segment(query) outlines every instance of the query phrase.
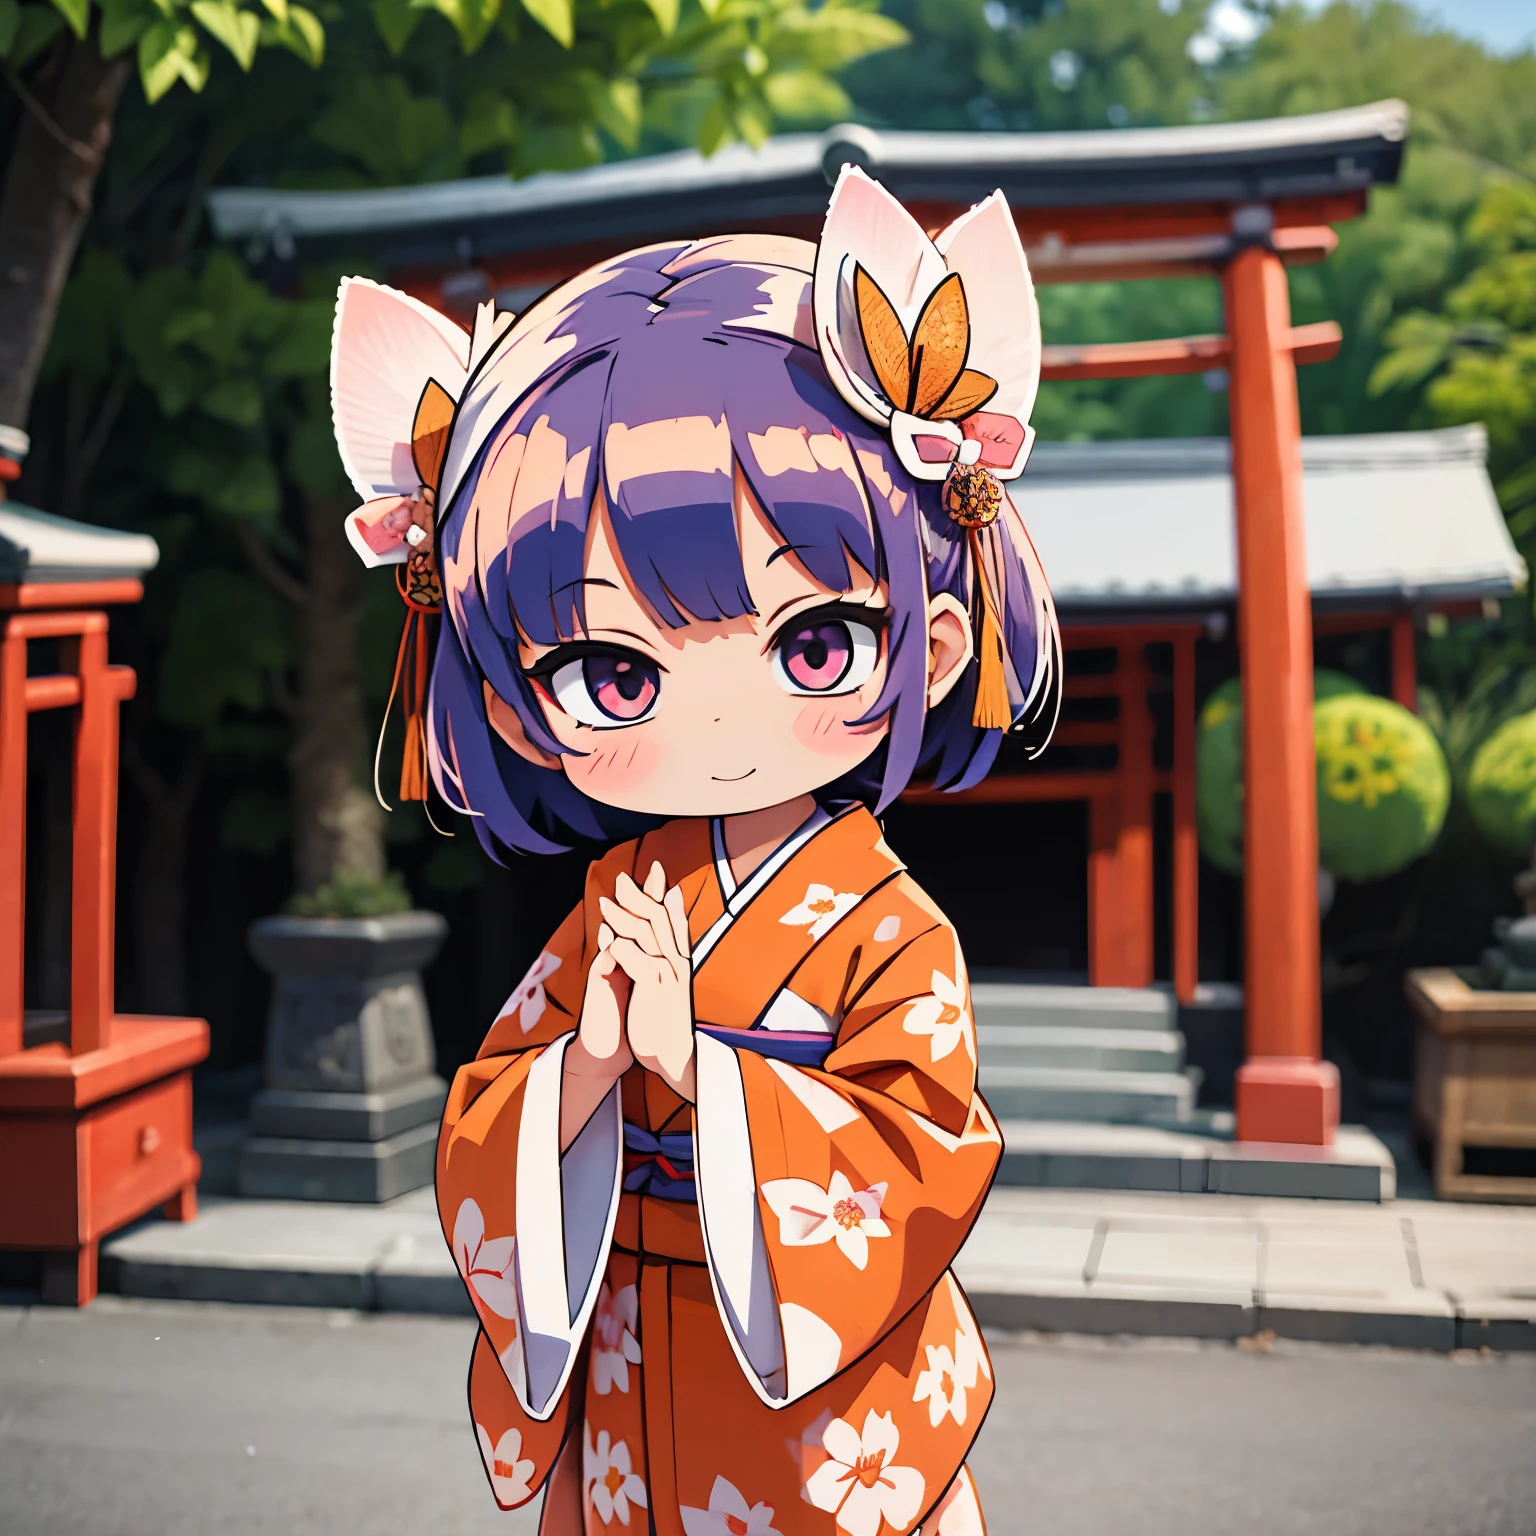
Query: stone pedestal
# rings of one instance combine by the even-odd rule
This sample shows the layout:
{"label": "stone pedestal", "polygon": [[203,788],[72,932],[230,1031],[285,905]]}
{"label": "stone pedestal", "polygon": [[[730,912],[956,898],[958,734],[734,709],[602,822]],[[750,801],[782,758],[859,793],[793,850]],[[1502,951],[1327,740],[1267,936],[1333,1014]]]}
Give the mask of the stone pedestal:
{"label": "stone pedestal", "polygon": [[447,932],[446,921],[436,913],[415,911],[382,917],[355,919],[272,917],[253,923],[248,940],[253,957],[275,977],[265,1056],[265,1086],[251,1102],[251,1135],[241,1147],[237,1187],[244,1196],[379,1203],[432,1182],[438,1125],[447,1088],[438,1074],[420,969],[435,956]]}

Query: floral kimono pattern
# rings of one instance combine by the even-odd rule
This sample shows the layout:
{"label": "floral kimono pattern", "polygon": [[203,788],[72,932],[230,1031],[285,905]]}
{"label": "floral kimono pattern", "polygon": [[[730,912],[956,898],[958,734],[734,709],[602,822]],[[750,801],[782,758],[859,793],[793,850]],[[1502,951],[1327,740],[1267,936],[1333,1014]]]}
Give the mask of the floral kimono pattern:
{"label": "floral kimono pattern", "polygon": [[[566,919],[452,1087],[438,1150],[437,1195],[445,1231],[481,1322],[469,1379],[473,1422],[495,1498],[510,1509],[547,1490],[540,1531],[550,1536],[637,1531],[669,1536],[882,1536],[882,1532],[977,1536],[985,1529],[965,1458],[992,1398],[992,1369],[976,1323],[949,1266],[979,1212],[1001,1152],[997,1125],[976,1090],[976,1045],[964,965],[953,929],[903,871],[865,808],[818,814],[738,887],[715,822],[681,820],[614,850],[590,869],[584,902]],[[575,1031],[600,920],[598,902],[623,870],[639,880],[657,859],[689,908],[696,1032],[696,1107],[633,1066],[562,1157],[558,1120],[563,1053]]]}

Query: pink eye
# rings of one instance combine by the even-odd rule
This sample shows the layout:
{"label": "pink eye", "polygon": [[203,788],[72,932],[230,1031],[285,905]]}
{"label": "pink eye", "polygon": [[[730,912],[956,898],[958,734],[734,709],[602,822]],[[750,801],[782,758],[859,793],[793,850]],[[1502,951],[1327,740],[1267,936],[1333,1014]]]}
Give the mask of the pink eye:
{"label": "pink eye", "polygon": [[548,676],[547,688],[561,708],[577,722],[599,729],[640,723],[652,714],[660,692],[660,670],[656,664],[634,652],[598,652],[579,657],[556,667]]}
{"label": "pink eye", "polygon": [[648,711],[658,692],[657,670],[634,657],[590,656],[583,664],[588,693],[601,710],[613,720],[636,721]]}
{"label": "pink eye", "polygon": [[853,654],[853,646],[845,625],[839,621],[809,625],[795,631],[784,641],[782,648],[784,670],[799,687],[814,691],[823,691],[834,687],[846,673]]}
{"label": "pink eye", "polygon": [[790,693],[817,694],[844,693],[860,687],[872,673],[879,656],[879,638],[874,628],[854,620],[813,619],[801,625],[792,625],[775,646],[774,665],[781,685]]}

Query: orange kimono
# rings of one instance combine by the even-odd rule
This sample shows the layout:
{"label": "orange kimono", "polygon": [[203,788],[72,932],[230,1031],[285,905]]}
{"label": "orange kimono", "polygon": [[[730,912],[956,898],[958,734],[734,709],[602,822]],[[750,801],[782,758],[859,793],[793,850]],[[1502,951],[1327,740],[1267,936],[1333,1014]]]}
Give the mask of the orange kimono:
{"label": "orange kimono", "polygon": [[[442,1224],[480,1320],[468,1391],[475,1430],[497,1502],[512,1509],[544,1489],[543,1536],[654,1531],[660,1536],[879,1536],[886,1532],[978,1536],[985,1530],[965,1458],[991,1400],[992,1370],[979,1330],[949,1266],[980,1210],[1001,1153],[998,1127],[976,1090],[976,1047],[965,969],[953,928],[906,875],[865,808],[817,814],[738,887],[716,822],[678,821],[612,851],[589,869],[584,903],[567,918],[451,1088],[439,1145],[436,1186]],[[563,1054],[576,1025],[600,920],[597,903],[624,870],[640,881],[658,859],[688,908],[696,1034],[696,1106],[682,1101],[658,1076],[632,1066],[562,1157],[558,1130]]]}

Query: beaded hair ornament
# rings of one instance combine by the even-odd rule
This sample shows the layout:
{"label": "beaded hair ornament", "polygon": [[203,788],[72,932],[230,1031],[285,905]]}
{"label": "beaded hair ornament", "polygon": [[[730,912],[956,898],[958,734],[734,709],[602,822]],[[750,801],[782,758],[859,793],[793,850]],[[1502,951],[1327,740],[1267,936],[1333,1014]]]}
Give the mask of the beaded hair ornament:
{"label": "beaded hair ornament", "polygon": [[846,402],[867,419],[886,428],[903,467],[917,480],[943,481],[943,507],[968,538],[979,608],[973,617],[979,673],[972,723],[979,728],[1008,730],[1027,691],[1012,674],[1001,631],[1002,549],[996,529],[1005,494],[1002,483],[1022,474],[1035,437],[1028,420],[1038,388],[1041,354],[1038,309],[1026,260],[1005,198],[997,191],[931,238],[886,190],[856,167],[844,166],[833,192],[814,267],[813,308],[816,343],[832,381]]}

